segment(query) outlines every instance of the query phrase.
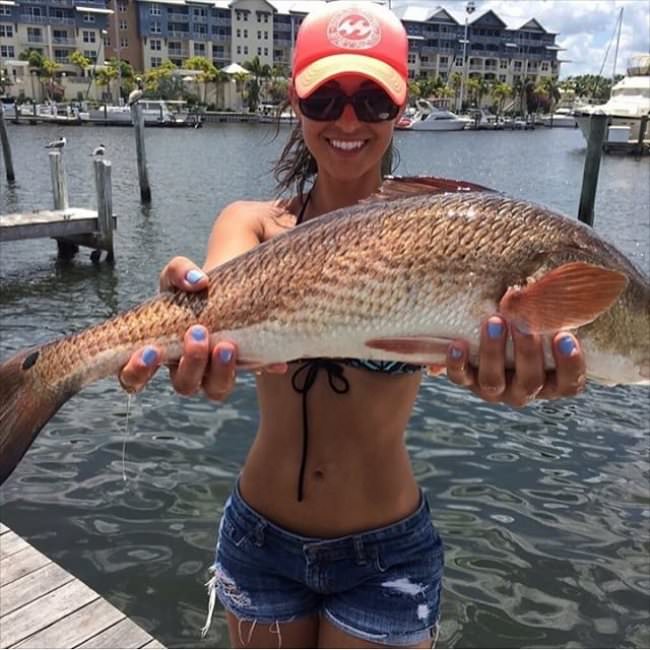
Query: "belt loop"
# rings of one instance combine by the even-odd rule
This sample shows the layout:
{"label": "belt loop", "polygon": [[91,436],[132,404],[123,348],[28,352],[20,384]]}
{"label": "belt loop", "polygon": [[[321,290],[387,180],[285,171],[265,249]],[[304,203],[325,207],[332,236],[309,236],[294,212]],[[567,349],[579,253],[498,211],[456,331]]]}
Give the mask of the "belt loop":
{"label": "belt loop", "polygon": [[362,566],[366,565],[368,562],[365,553],[364,545],[363,540],[361,536],[353,536],[353,542],[354,546],[356,563]]}
{"label": "belt loop", "polygon": [[265,522],[258,522],[255,528],[255,543],[257,547],[262,547],[264,543],[264,530],[266,526]]}

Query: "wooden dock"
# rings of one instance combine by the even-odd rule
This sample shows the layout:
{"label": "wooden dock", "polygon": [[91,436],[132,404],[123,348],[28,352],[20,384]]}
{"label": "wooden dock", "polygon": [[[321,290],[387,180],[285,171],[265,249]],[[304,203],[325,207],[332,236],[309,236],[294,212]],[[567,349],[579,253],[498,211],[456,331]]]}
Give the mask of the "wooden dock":
{"label": "wooden dock", "polygon": [[158,641],[98,594],[34,548],[28,542],[0,523],[0,648],[165,648]]}

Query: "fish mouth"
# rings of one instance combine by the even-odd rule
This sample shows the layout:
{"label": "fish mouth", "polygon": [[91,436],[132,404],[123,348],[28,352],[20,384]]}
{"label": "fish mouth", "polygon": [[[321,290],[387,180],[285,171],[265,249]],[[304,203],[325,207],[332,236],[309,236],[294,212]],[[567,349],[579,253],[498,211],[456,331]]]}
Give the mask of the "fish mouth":
{"label": "fish mouth", "polygon": [[330,148],[338,154],[347,155],[354,155],[363,150],[368,144],[369,140],[365,139],[359,139],[325,138]]}

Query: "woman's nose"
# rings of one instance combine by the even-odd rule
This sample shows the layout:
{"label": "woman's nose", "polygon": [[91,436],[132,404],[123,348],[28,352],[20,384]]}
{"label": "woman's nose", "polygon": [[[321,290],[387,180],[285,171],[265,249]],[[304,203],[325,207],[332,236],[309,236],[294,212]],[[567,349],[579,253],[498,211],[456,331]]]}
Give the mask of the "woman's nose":
{"label": "woman's nose", "polygon": [[347,128],[351,130],[357,128],[360,122],[352,105],[349,103],[345,105],[343,112],[340,117],[337,121],[339,125],[343,128]]}

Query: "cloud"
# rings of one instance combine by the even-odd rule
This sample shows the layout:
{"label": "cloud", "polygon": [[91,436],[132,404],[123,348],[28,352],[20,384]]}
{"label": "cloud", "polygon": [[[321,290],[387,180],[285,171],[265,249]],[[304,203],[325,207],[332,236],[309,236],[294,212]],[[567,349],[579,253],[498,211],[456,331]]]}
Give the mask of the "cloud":
{"label": "cloud", "polygon": [[[611,76],[615,49],[615,29],[619,10],[623,7],[623,18],[617,63],[617,73],[624,73],[627,60],[633,53],[650,52],[650,4],[645,0],[476,0],[475,17],[491,9],[508,24],[520,25],[532,18],[537,19],[546,30],[557,33],[556,43],[566,49],[559,53],[559,58],[567,62],[561,65],[561,76],[584,74],[597,74],[601,69],[608,45],[609,51],[602,75]],[[433,7],[440,6],[453,10],[457,14],[463,14],[466,2],[462,0],[392,0],[393,6],[416,5]]]}

